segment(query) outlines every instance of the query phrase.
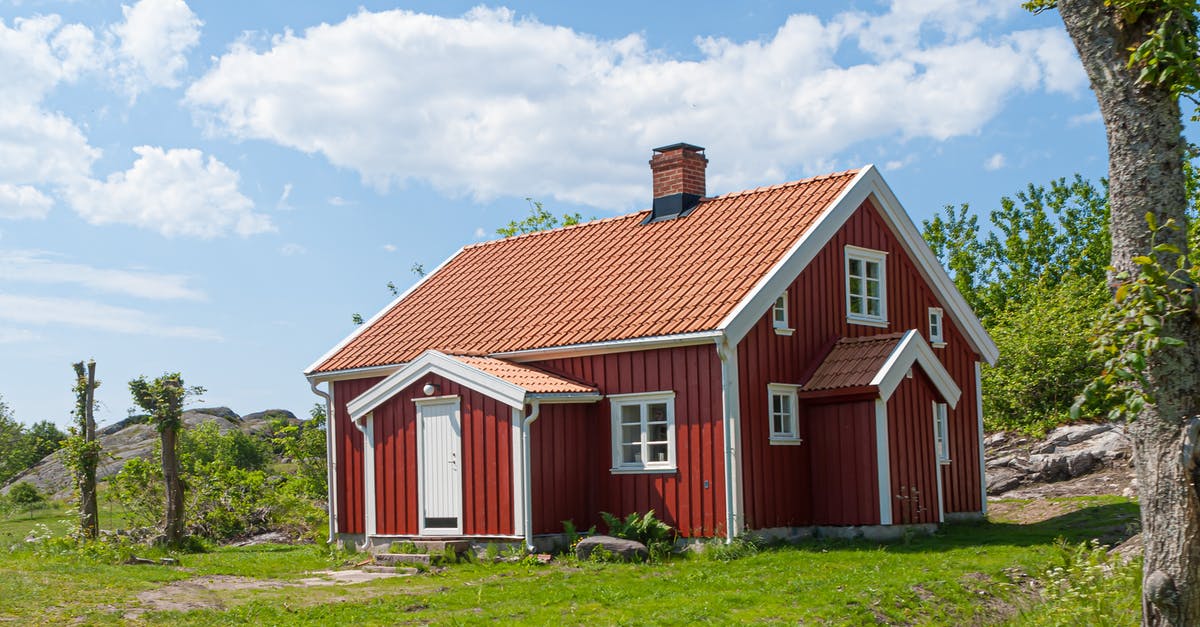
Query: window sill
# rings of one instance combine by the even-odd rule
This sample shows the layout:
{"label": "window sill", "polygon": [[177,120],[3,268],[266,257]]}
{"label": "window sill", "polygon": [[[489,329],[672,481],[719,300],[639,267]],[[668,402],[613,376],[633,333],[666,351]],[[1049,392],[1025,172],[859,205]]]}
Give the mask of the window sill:
{"label": "window sill", "polygon": [[786,438],[784,437],[773,437],[768,440],[770,445],[794,446],[801,445],[803,442],[802,438],[797,437]]}
{"label": "window sill", "polygon": [[611,468],[610,472],[615,475],[620,474],[672,474],[677,473],[677,467],[672,466],[670,467],[636,468]]}
{"label": "window sill", "polygon": [[945,348],[947,345],[947,343],[943,341],[938,341],[940,342],[931,342],[930,345],[933,348]]}
{"label": "window sill", "polygon": [[796,329],[790,328],[785,328],[775,327],[774,330],[775,334],[782,336],[792,336],[795,330]]}
{"label": "window sill", "polygon": [[939,460],[939,465],[943,466],[947,466],[951,464],[952,460],[948,459],[943,459]]}
{"label": "window sill", "polygon": [[861,318],[847,316],[847,323],[882,328],[887,328],[889,325],[888,321],[875,319]]}

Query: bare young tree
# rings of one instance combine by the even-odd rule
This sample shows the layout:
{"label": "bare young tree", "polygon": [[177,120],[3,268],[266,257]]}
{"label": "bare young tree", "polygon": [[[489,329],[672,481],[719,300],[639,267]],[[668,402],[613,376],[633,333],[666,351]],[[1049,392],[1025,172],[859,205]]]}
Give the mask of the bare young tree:
{"label": "bare young tree", "polygon": [[1025,5],[1039,12],[1056,6],[1077,49],[1102,113],[1108,141],[1113,281],[1116,312],[1103,345],[1110,354],[1102,386],[1124,399],[1122,414],[1129,417],[1140,500],[1145,553],[1142,604],[1144,625],[1200,626],[1200,428],[1200,313],[1197,309],[1196,272],[1188,263],[1187,193],[1180,99],[1193,99],[1200,88],[1200,63],[1197,59],[1197,0],[1038,0]]}
{"label": "bare young tree", "polygon": [[99,458],[99,447],[96,441],[94,413],[95,398],[94,393],[98,383],[95,377],[96,365],[93,359],[86,363],[80,362],[73,364],[76,377],[74,389],[76,396],[75,416],[77,421],[75,438],[68,445],[68,464],[74,471],[79,492],[79,512],[81,533],[88,538],[96,538],[99,534],[99,527],[96,482],[96,474]]}
{"label": "bare young tree", "polygon": [[183,538],[184,518],[184,498],[178,458],[178,433],[182,426],[182,408],[188,396],[203,394],[204,389],[200,387],[186,388],[179,373],[167,373],[151,381],[142,376],[129,382],[129,387],[135,403],[149,414],[151,422],[155,425],[161,436],[161,459],[166,498],[164,535],[167,544],[176,544]]}

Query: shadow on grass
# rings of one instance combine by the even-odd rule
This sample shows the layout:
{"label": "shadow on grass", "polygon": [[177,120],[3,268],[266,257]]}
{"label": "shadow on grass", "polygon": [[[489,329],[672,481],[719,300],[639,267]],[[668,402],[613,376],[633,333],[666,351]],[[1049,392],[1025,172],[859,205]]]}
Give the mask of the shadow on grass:
{"label": "shadow on grass", "polygon": [[907,542],[899,541],[879,543],[862,540],[840,540],[818,539],[796,544],[797,548],[861,550],[876,550],[883,545],[888,551],[897,553],[949,551],[969,547],[1003,546],[1022,547],[1053,544],[1059,538],[1075,544],[1095,539],[1102,544],[1113,546],[1136,534],[1139,529],[1139,507],[1133,501],[1092,505],[1035,523],[984,522],[944,524],[933,536],[915,536]]}

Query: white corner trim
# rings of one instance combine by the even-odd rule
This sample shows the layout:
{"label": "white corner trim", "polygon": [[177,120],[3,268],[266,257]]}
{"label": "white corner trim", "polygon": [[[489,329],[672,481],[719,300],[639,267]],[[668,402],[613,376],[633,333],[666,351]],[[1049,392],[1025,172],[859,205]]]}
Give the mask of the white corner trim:
{"label": "white corner trim", "polygon": [[737,344],[724,337],[714,345],[721,363],[721,378],[723,438],[726,512],[726,542],[731,542],[742,533],[744,526],[744,501],[742,481],[742,467],[740,417],[740,394],[738,370],[738,355]]}
{"label": "white corner trim", "polygon": [[470,388],[513,407],[523,407],[526,391],[522,388],[436,351],[429,350],[347,403],[347,409],[352,420],[358,420],[402,390],[415,383],[428,374],[435,373],[459,384]]}
{"label": "white corner trim", "polygon": [[364,480],[363,484],[364,514],[364,532],[368,538],[376,533],[377,528],[376,521],[375,468],[374,441],[374,432],[373,415],[368,414],[359,427],[363,434],[363,464]]}
{"label": "white corner trim", "polygon": [[350,334],[305,369],[304,373],[309,374],[367,329],[396,305],[407,297],[465,250],[463,246],[447,258],[429,273],[423,276],[416,282],[370,318],[358,327]]}
{"label": "white corner trim", "polygon": [[851,181],[782,257],[759,281],[720,324],[718,328],[724,331],[731,345],[738,344],[773,304],[777,296],[790,286],[795,279],[867,197],[868,188],[858,184],[873,171],[873,166],[867,166],[859,171]]}
{"label": "white corner trim", "polygon": [[887,405],[886,400],[876,398],[875,405],[875,431],[877,451],[877,472],[879,492],[880,525],[893,525],[891,476],[890,471],[890,458]]}
{"label": "white corner trim", "polygon": [[524,514],[525,510],[524,497],[524,457],[525,453],[522,438],[522,427],[524,416],[522,409],[513,408],[511,416],[512,446],[511,450],[512,484],[510,492],[513,496],[513,534],[524,537],[525,531],[525,525]]}
{"label": "white corner trim", "polygon": [[981,363],[977,361],[974,363],[975,379],[975,388],[977,420],[978,449],[981,497],[981,513],[986,516],[988,500],[986,474],[986,464],[984,442],[983,403],[982,398],[983,394],[981,382]]}
{"label": "white corner trim", "polygon": [[878,387],[881,400],[888,401],[915,362],[920,365],[951,408],[955,407],[961,395],[961,390],[917,330],[913,329],[906,332],[870,384]]}

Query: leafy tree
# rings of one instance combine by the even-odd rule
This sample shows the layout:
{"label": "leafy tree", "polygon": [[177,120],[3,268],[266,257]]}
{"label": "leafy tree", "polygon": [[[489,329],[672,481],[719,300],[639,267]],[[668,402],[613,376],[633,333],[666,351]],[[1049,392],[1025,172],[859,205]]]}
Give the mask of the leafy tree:
{"label": "leafy tree", "polygon": [[1181,97],[1195,104],[1200,88],[1200,0],[1033,0],[1025,7],[1039,11],[1056,6],[1092,84],[1108,139],[1110,223],[1115,306],[1096,345],[1108,359],[1092,394],[1122,401],[1114,415],[1131,418],[1130,430],[1141,505],[1144,550],[1142,599],[1144,625],[1200,625],[1200,393],[1200,311],[1197,307],[1198,272],[1190,263],[1188,202],[1190,197],[1180,103]]}
{"label": "leafy tree", "polygon": [[283,457],[297,464],[295,479],[299,484],[298,489],[300,493],[314,500],[325,500],[328,495],[328,486],[326,444],[326,417],[324,405],[316,402],[310,412],[312,418],[297,425],[292,425],[282,420],[273,421],[271,427],[271,442]]}
{"label": "leafy tree", "polygon": [[10,490],[8,496],[9,501],[18,509],[32,513],[32,511],[44,505],[48,499],[32,484],[27,482],[21,482],[14,485]]}
{"label": "leafy tree", "polygon": [[84,362],[73,363],[73,368],[76,376],[73,391],[76,396],[76,405],[73,412],[77,423],[71,427],[71,437],[66,441],[64,461],[74,476],[78,494],[79,524],[81,533],[88,538],[96,538],[99,533],[96,476],[100,450],[96,437],[93,414],[94,406],[94,390],[100,384],[95,378],[95,361],[89,361],[85,366]]}
{"label": "leafy tree", "polygon": [[510,237],[521,234],[525,234],[562,227],[575,225],[584,221],[580,213],[564,214],[559,217],[546,210],[541,202],[526,198],[530,205],[530,215],[524,219],[511,221],[507,225],[497,229],[496,233],[503,237]]}
{"label": "leafy tree", "polygon": [[147,413],[161,436],[161,460],[164,491],[166,503],[164,529],[165,540],[169,544],[178,544],[182,537],[184,521],[184,495],[181,481],[177,447],[178,433],[182,426],[182,408],[187,397],[203,394],[205,389],[197,386],[186,388],[180,373],[167,373],[149,382],[143,375],[129,382],[130,391],[135,403]]}
{"label": "leafy tree", "polygon": [[12,478],[36,464],[48,455],[56,451],[66,437],[54,424],[48,421],[40,421],[28,427],[17,421],[13,412],[0,396],[0,485],[7,483]]}

